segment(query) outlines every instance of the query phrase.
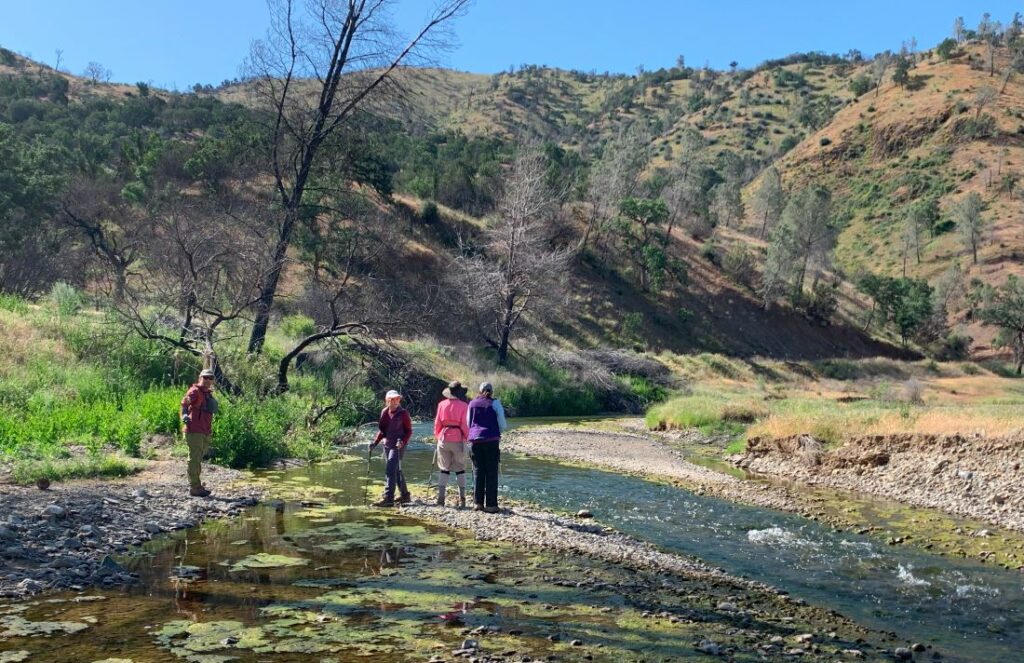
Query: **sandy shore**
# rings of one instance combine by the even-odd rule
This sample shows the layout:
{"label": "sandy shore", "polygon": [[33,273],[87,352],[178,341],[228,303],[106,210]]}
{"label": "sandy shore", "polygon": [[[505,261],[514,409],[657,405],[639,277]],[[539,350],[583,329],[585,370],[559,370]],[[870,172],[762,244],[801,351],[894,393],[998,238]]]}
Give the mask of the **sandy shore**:
{"label": "sandy shore", "polygon": [[54,485],[48,490],[12,485],[0,485],[0,597],[20,598],[46,590],[77,589],[92,585],[107,586],[130,584],[135,578],[107,556],[123,552],[161,532],[186,528],[208,519],[227,517],[256,502],[258,490],[238,483],[242,473],[212,465],[203,465],[203,482],[214,492],[210,498],[189,497],[184,460],[155,460],[149,461],[142,472],[124,479],[100,479],[73,481]]}

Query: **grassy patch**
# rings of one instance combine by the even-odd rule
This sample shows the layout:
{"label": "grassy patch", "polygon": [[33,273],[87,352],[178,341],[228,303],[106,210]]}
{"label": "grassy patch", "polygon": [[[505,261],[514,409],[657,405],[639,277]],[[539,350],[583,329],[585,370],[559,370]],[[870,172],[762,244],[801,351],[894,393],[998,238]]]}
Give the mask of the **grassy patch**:
{"label": "grassy patch", "polygon": [[31,484],[41,479],[53,481],[98,477],[124,477],[136,473],[144,466],[142,462],[116,454],[90,454],[83,458],[63,459],[22,460],[15,462],[11,472],[12,481],[21,484]]}

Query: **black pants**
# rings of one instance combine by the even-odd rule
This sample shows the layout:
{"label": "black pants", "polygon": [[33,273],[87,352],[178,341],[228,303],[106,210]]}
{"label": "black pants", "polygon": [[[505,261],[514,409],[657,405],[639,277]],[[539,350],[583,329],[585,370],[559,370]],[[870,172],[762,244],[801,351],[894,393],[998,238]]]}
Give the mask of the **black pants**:
{"label": "black pants", "polygon": [[500,456],[499,441],[490,442],[474,442],[471,447],[471,455],[475,471],[475,504],[490,507],[497,507],[497,497]]}

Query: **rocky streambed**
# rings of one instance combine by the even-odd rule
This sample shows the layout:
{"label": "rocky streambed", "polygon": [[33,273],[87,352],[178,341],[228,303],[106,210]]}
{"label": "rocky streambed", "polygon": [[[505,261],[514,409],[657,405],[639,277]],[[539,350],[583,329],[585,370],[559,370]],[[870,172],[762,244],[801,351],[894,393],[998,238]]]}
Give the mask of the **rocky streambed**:
{"label": "rocky streambed", "polygon": [[183,461],[150,461],[142,472],[126,479],[115,480],[103,479],[73,481],[54,485],[49,490],[6,484],[0,488],[0,597],[21,598],[49,590],[76,590],[91,586],[107,587],[136,583],[137,577],[113,558],[161,533],[193,527],[205,520],[231,516],[256,503],[261,490],[241,483],[242,473],[212,465],[204,467],[203,480],[214,493],[210,498],[189,497]]}

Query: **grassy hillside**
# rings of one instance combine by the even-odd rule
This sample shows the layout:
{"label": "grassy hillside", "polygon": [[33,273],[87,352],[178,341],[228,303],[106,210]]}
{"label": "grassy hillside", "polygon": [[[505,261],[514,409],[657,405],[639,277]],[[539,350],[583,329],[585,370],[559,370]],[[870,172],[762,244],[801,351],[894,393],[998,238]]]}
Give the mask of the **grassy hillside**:
{"label": "grassy hillside", "polygon": [[[905,88],[887,82],[877,95],[871,91],[838,112],[830,124],[809,137],[778,162],[787,185],[798,186],[811,181],[827,185],[834,191],[838,212],[846,221],[835,254],[837,264],[850,276],[864,270],[897,276],[904,273],[904,219],[910,204],[931,197],[938,200],[941,214],[936,233],[924,238],[920,264],[914,254],[906,259],[906,275],[934,281],[957,264],[967,277],[996,285],[1023,270],[1024,246],[1020,201],[1016,194],[1016,183],[1024,173],[1024,83],[1019,74],[1014,75],[994,100],[979,110],[977,100],[980,89],[1001,90],[1010,54],[1005,48],[997,52],[995,77],[983,65],[984,47],[968,44],[946,62],[936,56],[926,57],[910,72],[912,83]],[[985,200],[987,228],[976,266],[953,228],[953,206],[969,192],[977,192]],[[983,351],[993,332],[957,317]]]}

